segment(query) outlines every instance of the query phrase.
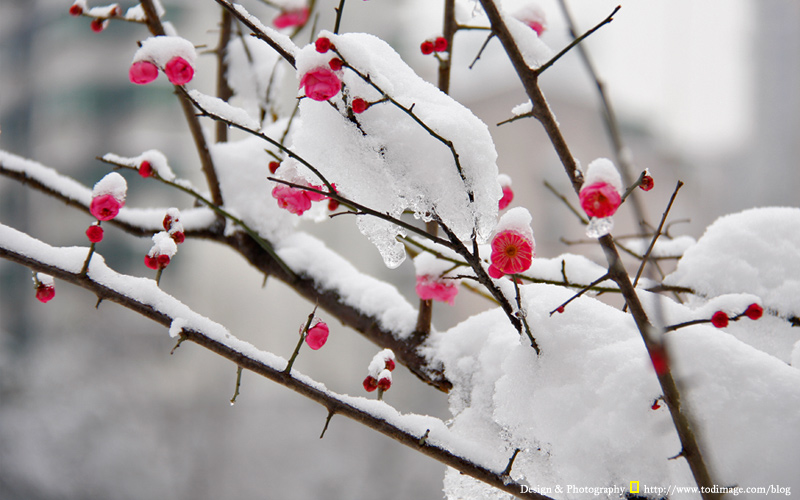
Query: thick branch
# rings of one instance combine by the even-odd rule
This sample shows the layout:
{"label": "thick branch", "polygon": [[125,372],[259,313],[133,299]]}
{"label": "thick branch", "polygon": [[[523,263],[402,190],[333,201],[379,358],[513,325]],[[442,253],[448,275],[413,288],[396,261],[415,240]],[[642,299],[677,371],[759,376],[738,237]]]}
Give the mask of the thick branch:
{"label": "thick branch", "polygon": [[[523,489],[521,484],[514,481],[502,471],[477,463],[449,448],[458,443],[443,424],[427,431],[427,437],[409,430],[412,426],[403,424],[403,415],[397,414],[384,418],[374,411],[374,402],[339,394],[320,388],[320,384],[300,376],[295,377],[285,371],[286,360],[258,350],[225,332],[223,328],[207,319],[195,320],[190,318],[200,317],[156,287],[146,290],[140,289],[138,300],[123,293],[124,281],[142,279],[116,274],[95,259],[88,274],[77,273],[57,262],[63,262],[62,255],[50,262],[41,256],[70,251],[75,249],[57,249],[0,225],[0,257],[37,271],[46,273],[62,281],[71,283],[93,292],[101,299],[117,303],[169,328],[174,327],[176,321],[187,321],[180,334],[182,340],[189,340],[233,362],[239,367],[249,370],[288,388],[324,406],[328,411],[348,417],[436,460],[497,488],[520,497],[538,500],[552,500],[548,497],[535,493],[520,493]],[[37,249],[32,253],[39,254],[38,258],[20,250],[17,246]],[[430,418],[433,425],[441,422],[436,419]],[[108,279],[117,285],[112,285],[102,280]],[[180,310],[180,313],[169,312],[170,309]],[[103,279],[94,279],[95,273]],[[160,304],[158,309],[152,304]]]}
{"label": "thick branch", "polygon": [[[549,108],[538,84],[538,73],[526,65],[520,50],[505,24],[493,0],[480,0],[494,31],[500,40],[532,103],[534,114],[543,126],[563,165],[577,194],[582,184],[582,176],[563,136],[553,113]],[[687,416],[681,407],[680,393],[669,369],[657,375],[682,446],[681,455],[686,458],[698,486],[711,490],[714,485]],[[648,352],[663,352],[661,342],[655,339],[649,320],[621,260],[612,236],[607,235],[598,239],[607,259],[610,278],[618,285],[640,333]],[[717,498],[719,495],[704,492],[703,499]]]}

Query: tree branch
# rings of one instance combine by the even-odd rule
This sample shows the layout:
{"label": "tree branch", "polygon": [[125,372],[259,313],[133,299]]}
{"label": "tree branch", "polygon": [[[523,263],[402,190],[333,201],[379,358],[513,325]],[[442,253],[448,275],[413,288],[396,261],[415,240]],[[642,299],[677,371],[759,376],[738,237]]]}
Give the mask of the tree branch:
{"label": "tree branch", "polygon": [[[553,500],[548,497],[535,493],[521,493],[523,485],[514,481],[501,470],[494,469],[469,458],[465,452],[459,449],[459,439],[452,436],[443,422],[430,416],[425,440],[422,433],[411,430],[417,427],[418,415],[405,416],[385,404],[361,398],[338,394],[327,390],[320,384],[304,376],[287,373],[285,359],[257,349],[253,346],[234,337],[220,325],[201,316],[155,286],[143,286],[143,279],[119,274],[110,269],[98,258],[94,258],[87,274],[76,273],[72,268],[80,265],[80,261],[73,262],[76,266],[64,265],[84,253],[80,248],[55,248],[0,224],[0,257],[91,291],[101,299],[117,303],[169,328],[183,340],[191,341],[232,362],[237,366],[255,373],[292,390],[324,406],[330,412],[348,417],[436,460],[497,488],[517,496],[537,500]],[[132,297],[124,290],[136,282],[137,297]],[[173,331],[181,324],[180,332]]]}

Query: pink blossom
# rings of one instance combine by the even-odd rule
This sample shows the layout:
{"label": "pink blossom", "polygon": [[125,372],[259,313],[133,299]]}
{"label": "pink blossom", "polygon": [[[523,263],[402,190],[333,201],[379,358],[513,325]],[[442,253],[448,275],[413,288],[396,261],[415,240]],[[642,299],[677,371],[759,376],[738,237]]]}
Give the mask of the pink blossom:
{"label": "pink blossom", "polygon": [[355,114],[360,114],[364,112],[371,105],[361,98],[355,98],[352,102],[351,106]]}
{"label": "pink blossom", "polygon": [[156,79],[158,75],[158,69],[156,65],[149,61],[136,61],[130,66],[129,73],[129,78],[132,83],[140,85],[144,85],[149,83]]}
{"label": "pink blossom", "polygon": [[762,317],[763,313],[763,309],[758,303],[750,304],[744,313],[745,316],[752,320],[757,320]]}
{"label": "pink blossom", "polygon": [[579,195],[581,205],[586,214],[592,217],[603,218],[612,216],[617,210],[621,203],[621,197],[619,192],[615,187],[608,183],[604,182],[598,182],[581,188]]}
{"label": "pink blossom", "polygon": [[138,171],[139,175],[144,178],[150,177],[155,173],[150,162],[145,160],[140,165]]}
{"label": "pink blossom", "polygon": [[180,56],[175,56],[166,63],[164,71],[169,81],[175,85],[182,85],[191,81],[194,74],[194,69],[190,63]]}
{"label": "pink blossom", "polygon": [[718,311],[713,314],[711,318],[711,322],[715,327],[719,328],[723,328],[728,326],[729,320],[727,314],[721,311]]}
{"label": "pink blossom", "polygon": [[273,20],[273,25],[277,28],[281,29],[289,27],[300,26],[304,25],[308,19],[310,12],[309,7],[302,7],[304,8],[285,11],[280,12]]}
{"label": "pink blossom", "polygon": [[312,350],[317,350],[324,346],[329,335],[329,328],[327,324],[320,321],[308,330],[305,340],[306,342]]}
{"label": "pink blossom", "polygon": [[311,200],[304,190],[287,186],[282,184],[275,187],[272,192],[272,196],[277,200],[278,206],[296,215],[301,215],[307,210],[311,208]]}
{"label": "pink blossom", "polygon": [[514,197],[514,193],[511,186],[503,186],[502,191],[503,195],[499,202],[499,210],[503,210],[508,207],[508,205],[512,202]]}
{"label": "pink blossom", "polygon": [[55,290],[54,286],[42,283],[40,283],[36,288],[36,297],[41,303],[46,303],[54,298],[55,294]]}
{"label": "pink blossom", "polygon": [[371,392],[375,391],[378,387],[378,382],[376,378],[370,375],[369,375],[363,380],[362,384],[364,388],[367,392]]}
{"label": "pink blossom", "polygon": [[533,244],[532,240],[521,233],[513,230],[505,230],[498,233],[494,238],[491,244],[492,249],[491,260],[492,263],[489,269],[490,276],[497,273],[508,274],[514,274],[522,272],[530,268],[534,252]]}
{"label": "pink blossom", "polygon": [[104,194],[106,195],[97,196],[92,199],[90,206],[90,213],[99,220],[104,221],[110,220],[116,217],[120,209],[124,204],[124,200],[120,201],[111,194]]}
{"label": "pink blossom", "polygon": [[102,241],[104,234],[103,228],[96,224],[92,224],[86,231],[86,235],[90,242],[95,243]]}
{"label": "pink blossom", "polygon": [[420,299],[425,300],[437,300],[453,305],[455,296],[459,293],[454,280],[444,280],[436,276],[426,275],[417,276],[416,292]]}
{"label": "pink blossom", "polygon": [[333,71],[324,67],[319,67],[304,74],[300,82],[300,87],[304,87],[306,96],[316,101],[326,101],[337,95],[341,89],[341,82]]}

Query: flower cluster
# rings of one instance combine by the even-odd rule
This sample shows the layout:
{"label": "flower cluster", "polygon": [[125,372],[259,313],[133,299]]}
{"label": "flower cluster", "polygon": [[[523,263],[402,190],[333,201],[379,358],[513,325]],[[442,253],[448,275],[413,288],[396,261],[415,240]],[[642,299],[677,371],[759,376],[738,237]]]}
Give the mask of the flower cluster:
{"label": "flower cluster", "polygon": [[42,273],[36,273],[33,277],[36,298],[42,303],[46,303],[54,298],[55,294],[54,280],[52,276]]}
{"label": "flower cluster", "polygon": [[109,18],[122,16],[122,10],[118,4],[111,4],[107,6],[88,9],[86,0],[75,0],[68,10],[69,14],[73,16],[79,16],[86,15],[93,18],[90,24],[90,28],[94,33],[99,33],[105,30],[109,23]]}
{"label": "flower cluster", "polygon": [[175,207],[168,209],[162,223],[164,230],[157,233],[152,237],[153,245],[144,258],[144,262],[147,267],[154,270],[160,271],[167,267],[170,263],[177,251],[177,245],[185,241],[184,227],[180,221],[180,211]]}
{"label": "flower cluster", "polygon": [[388,390],[392,384],[392,372],[396,367],[394,354],[392,350],[388,349],[384,349],[375,355],[368,366],[368,374],[362,384],[364,388],[367,392],[372,392],[378,389],[378,399],[381,399],[382,393]]}
{"label": "flower cluster", "polygon": [[158,76],[159,68],[162,68],[168,79],[173,85],[183,85],[191,81],[194,75],[194,62],[196,55],[194,46],[188,41],[179,37],[169,36],[157,36],[146,39],[135,54],[129,70],[129,79],[133,84],[145,85],[155,80]]}
{"label": "flower cluster", "polygon": [[763,315],[763,307],[756,303],[752,303],[747,307],[745,311],[731,318],[723,311],[717,311],[714,313],[709,321],[717,328],[723,328],[727,327],[730,321],[737,321],[742,317],[746,317],[752,320],[759,320]]}
{"label": "flower cluster", "polygon": [[447,51],[448,47],[448,42],[446,38],[440,36],[434,39],[429,39],[422,42],[420,46],[420,49],[423,55],[429,55],[435,52],[439,53]]}

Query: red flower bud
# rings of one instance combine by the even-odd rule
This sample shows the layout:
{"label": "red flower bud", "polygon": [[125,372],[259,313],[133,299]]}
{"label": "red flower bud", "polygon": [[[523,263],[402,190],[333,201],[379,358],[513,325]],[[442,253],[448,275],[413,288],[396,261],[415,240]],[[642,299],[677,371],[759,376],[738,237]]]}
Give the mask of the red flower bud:
{"label": "red flower bud", "polygon": [[442,37],[438,37],[433,41],[434,47],[434,51],[437,52],[443,52],[447,50],[448,46],[448,42],[446,38]]}
{"label": "red flower bud", "polygon": [[659,404],[658,400],[655,400],[651,407],[652,410],[656,410],[660,408],[660,404]]}
{"label": "red flower bud", "polygon": [[752,320],[757,320],[762,317],[763,313],[763,308],[758,304],[754,303],[750,305],[743,314]]}
{"label": "red flower bud", "polygon": [[326,37],[320,37],[315,41],[315,45],[316,51],[320,53],[324,53],[330,50],[332,46],[330,40]]}
{"label": "red flower bud", "polygon": [[425,40],[420,46],[420,48],[423,55],[428,55],[434,52],[435,47],[433,42],[429,40]]}
{"label": "red flower bud", "polygon": [[80,5],[76,4],[73,4],[69,9],[69,14],[73,16],[79,16],[83,14],[83,9]]}
{"label": "red flower bud", "polygon": [[385,360],[385,368],[390,371],[394,370],[396,366],[396,364],[394,360],[390,358],[389,358]]}
{"label": "red flower bud", "polygon": [[185,240],[185,233],[181,231],[177,231],[170,233],[171,238],[174,240],[176,244],[180,244],[184,242]]}
{"label": "red flower bud", "polygon": [[102,32],[106,28],[108,24],[108,20],[106,19],[94,18],[90,24],[90,28],[93,32],[98,33]]}
{"label": "red flower bud", "polygon": [[144,160],[139,167],[138,172],[141,177],[146,178],[152,176],[154,172],[152,166],[149,161]]}
{"label": "red flower bud", "polygon": [[329,62],[329,66],[333,71],[337,71],[341,70],[343,64],[341,60],[337,58],[332,58]]}
{"label": "red flower bud", "polygon": [[378,381],[373,377],[368,375],[364,380],[362,384],[364,388],[367,392],[371,392],[375,391],[378,387]]}
{"label": "red flower bud", "polygon": [[654,181],[653,177],[648,174],[645,174],[642,178],[642,180],[639,186],[643,191],[650,191],[654,186]]}
{"label": "red flower bud", "polygon": [[377,382],[377,388],[383,391],[386,391],[390,389],[392,384],[392,380],[391,377],[381,377]]}
{"label": "red flower bud", "polygon": [[151,269],[156,270],[158,269],[158,261],[156,257],[148,255],[146,255],[144,259],[144,262],[147,267]]}
{"label": "red flower bud", "polygon": [[55,294],[55,287],[41,283],[36,287],[36,297],[41,303],[46,303],[54,298]]}
{"label": "red flower bud", "polygon": [[723,328],[728,326],[729,320],[728,315],[721,311],[717,311],[712,315],[711,322],[715,327],[719,328]]}
{"label": "red flower bud", "polygon": [[86,235],[90,242],[95,243],[102,241],[104,234],[103,228],[98,225],[94,224],[89,226],[89,227],[86,231]]}
{"label": "red flower bud", "polygon": [[369,108],[370,104],[365,101],[365,100],[361,98],[357,98],[352,101],[352,108],[354,113],[357,114],[363,113],[365,110]]}
{"label": "red flower bud", "polygon": [[275,174],[275,173],[279,167],[280,167],[281,163],[276,161],[270,161],[268,167],[271,174]]}

